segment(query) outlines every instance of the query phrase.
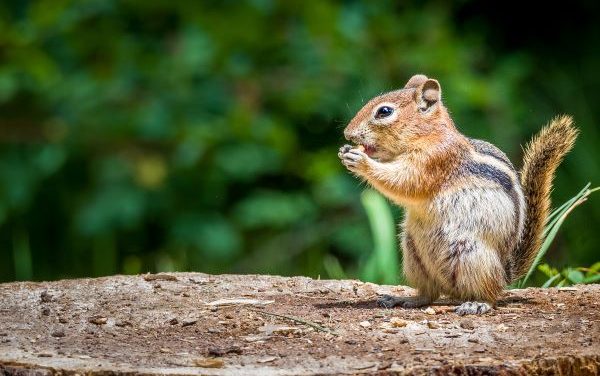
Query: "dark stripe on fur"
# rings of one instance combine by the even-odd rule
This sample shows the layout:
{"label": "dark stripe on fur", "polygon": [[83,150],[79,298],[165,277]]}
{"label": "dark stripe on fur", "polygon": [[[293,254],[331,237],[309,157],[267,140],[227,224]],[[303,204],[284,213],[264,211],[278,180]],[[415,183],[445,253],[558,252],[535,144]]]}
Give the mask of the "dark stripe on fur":
{"label": "dark stripe on fur", "polygon": [[515,218],[513,230],[509,236],[506,240],[506,244],[504,252],[507,258],[505,262],[504,268],[507,280],[508,283],[513,279],[514,267],[512,257],[514,250],[515,246],[519,241],[521,239],[517,239],[517,236],[519,228],[519,223],[521,219],[520,203],[518,195],[515,189],[514,189],[509,192],[509,196],[513,204],[514,208],[514,218]]}
{"label": "dark stripe on fur", "polygon": [[431,279],[430,278],[424,265],[416,250],[416,247],[413,239],[411,235],[410,234],[406,234],[406,249],[411,255],[415,260],[418,266],[426,277],[427,279]]}
{"label": "dark stripe on fur", "polygon": [[513,189],[513,183],[511,179],[507,174],[493,166],[483,163],[476,162],[472,161],[468,161],[464,166],[465,170],[470,174],[495,182],[501,186],[509,194]]}
{"label": "dark stripe on fur", "polygon": [[474,139],[469,139],[469,141],[478,153],[493,157],[494,158],[503,163],[513,171],[516,171],[514,167],[506,155],[502,151],[492,144],[485,141]]}
{"label": "dark stripe on fur", "polygon": [[450,266],[452,270],[451,275],[451,284],[453,288],[456,288],[456,281],[460,264],[461,264],[460,259],[462,257],[466,254],[472,252],[473,248],[472,244],[466,240],[458,240],[450,243],[449,248],[450,251],[449,256]]}
{"label": "dark stripe on fur", "polygon": [[506,278],[506,282],[509,283],[513,280],[514,267],[514,263],[511,255],[510,254],[508,260],[506,260],[504,267],[505,274]]}

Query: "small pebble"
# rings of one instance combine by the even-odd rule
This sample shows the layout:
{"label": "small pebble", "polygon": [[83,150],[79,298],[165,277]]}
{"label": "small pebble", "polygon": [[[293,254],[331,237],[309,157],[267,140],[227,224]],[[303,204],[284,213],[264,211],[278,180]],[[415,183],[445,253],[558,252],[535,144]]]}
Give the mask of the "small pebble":
{"label": "small pebble", "polygon": [[51,302],[53,297],[53,296],[46,291],[43,291],[40,295],[41,302],[46,303]]}
{"label": "small pebble", "polygon": [[423,312],[429,315],[435,315],[436,313],[436,311],[431,307],[427,307],[429,308],[426,308]]}
{"label": "small pebble", "polygon": [[185,327],[190,326],[196,324],[198,320],[196,319],[187,319],[189,320],[184,320],[182,323],[182,327]]}
{"label": "small pebble", "polygon": [[193,364],[198,367],[207,368],[221,368],[224,366],[224,362],[222,359],[216,358],[198,358],[193,361]]}
{"label": "small pebble", "polygon": [[239,346],[229,346],[231,347],[224,348],[220,348],[212,347],[214,348],[209,348],[208,353],[209,355],[214,356],[221,356],[232,353],[240,355],[243,351],[242,350]]}
{"label": "small pebble", "polygon": [[391,318],[390,323],[392,327],[398,328],[407,326],[407,321],[404,320],[396,317],[392,317],[394,318]]}
{"label": "small pebble", "polygon": [[272,362],[280,358],[276,357],[277,356],[270,356],[268,357],[262,358],[257,360],[258,363],[267,363]]}
{"label": "small pebble", "polygon": [[94,324],[97,325],[102,325],[106,324],[108,319],[106,317],[98,316],[93,316],[88,319],[89,322]]}
{"label": "small pebble", "polygon": [[65,332],[62,330],[55,330],[57,331],[53,331],[51,334],[52,337],[56,337],[58,338],[63,337],[65,336]]}

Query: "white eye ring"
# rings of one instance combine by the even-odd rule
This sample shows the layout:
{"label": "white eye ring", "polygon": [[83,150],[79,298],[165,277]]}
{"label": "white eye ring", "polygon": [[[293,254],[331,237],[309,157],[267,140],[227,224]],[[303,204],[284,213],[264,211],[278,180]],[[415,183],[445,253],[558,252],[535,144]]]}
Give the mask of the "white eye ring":
{"label": "white eye ring", "polygon": [[397,106],[392,103],[387,102],[383,102],[376,106],[373,110],[372,116],[373,122],[379,124],[383,124],[381,125],[392,123],[397,117]]}

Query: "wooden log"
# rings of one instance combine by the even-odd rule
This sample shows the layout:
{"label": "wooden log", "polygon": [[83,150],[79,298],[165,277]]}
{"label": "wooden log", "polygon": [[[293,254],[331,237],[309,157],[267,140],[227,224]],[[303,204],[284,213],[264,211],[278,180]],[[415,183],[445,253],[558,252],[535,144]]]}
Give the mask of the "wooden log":
{"label": "wooden log", "polygon": [[158,275],[123,276],[38,283],[29,282],[0,284],[0,374],[90,374],[282,375],[299,374],[536,374],[597,375],[600,371],[600,285],[577,286],[569,288],[508,290],[494,311],[482,316],[460,317],[453,312],[452,302],[438,303],[430,309],[383,309],[374,304],[378,294],[413,295],[413,290],[407,287],[382,286],[350,280],[340,281],[253,275],[211,275],[196,273],[171,273]]}

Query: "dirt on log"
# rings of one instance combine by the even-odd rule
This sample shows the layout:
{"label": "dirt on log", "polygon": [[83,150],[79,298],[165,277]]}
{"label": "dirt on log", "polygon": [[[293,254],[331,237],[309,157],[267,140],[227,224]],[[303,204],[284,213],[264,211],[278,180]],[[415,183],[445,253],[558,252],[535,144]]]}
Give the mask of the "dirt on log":
{"label": "dirt on log", "polygon": [[195,272],[132,276],[121,276],[40,283],[29,282],[0,284],[0,374],[151,374],[222,375],[405,374],[534,374],[593,375],[600,373],[600,284],[565,288],[512,290],[505,293],[495,310],[486,315],[461,317],[454,313],[451,301],[425,309],[383,309],[375,304],[378,294],[410,295],[415,292],[407,287],[382,286],[350,280],[341,281],[249,275],[209,275]]}

